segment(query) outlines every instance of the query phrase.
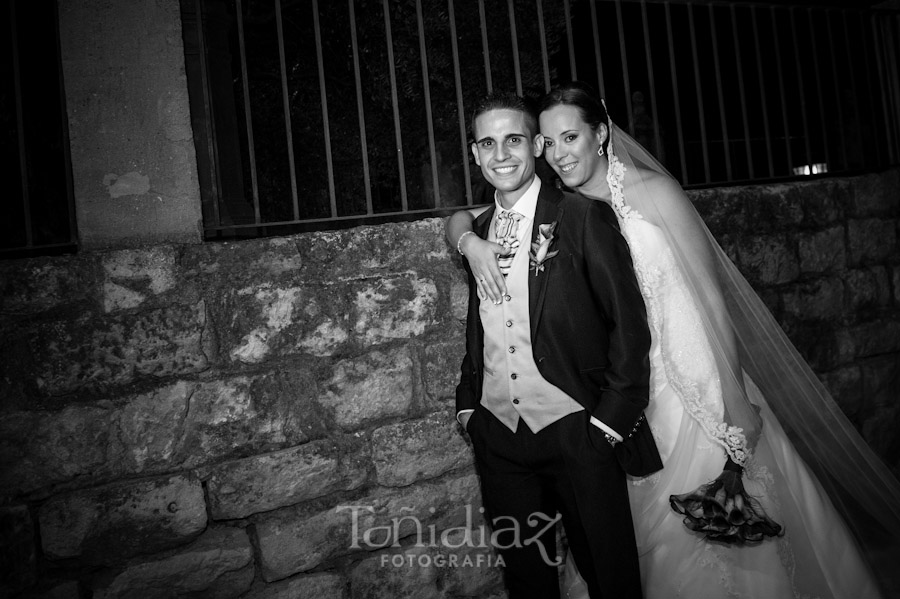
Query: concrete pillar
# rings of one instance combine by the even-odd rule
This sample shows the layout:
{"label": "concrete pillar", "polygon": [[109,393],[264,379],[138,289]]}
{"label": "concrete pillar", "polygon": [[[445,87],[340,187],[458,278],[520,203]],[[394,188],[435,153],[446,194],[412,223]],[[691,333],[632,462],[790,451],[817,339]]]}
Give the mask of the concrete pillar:
{"label": "concrete pillar", "polygon": [[178,0],[58,0],[61,52],[70,138],[78,232],[82,249],[134,247],[162,243],[196,243],[202,240],[200,195],[191,125]]}

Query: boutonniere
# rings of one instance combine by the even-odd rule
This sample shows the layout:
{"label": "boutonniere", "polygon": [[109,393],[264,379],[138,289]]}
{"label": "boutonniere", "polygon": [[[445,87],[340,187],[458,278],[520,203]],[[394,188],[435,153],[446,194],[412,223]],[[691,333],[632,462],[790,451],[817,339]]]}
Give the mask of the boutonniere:
{"label": "boutonniere", "polygon": [[539,272],[544,270],[544,263],[555,256],[559,250],[549,251],[550,246],[555,239],[554,233],[557,225],[557,221],[553,221],[552,223],[539,225],[537,235],[535,241],[531,243],[531,248],[529,252],[530,262],[530,270],[533,270],[536,277]]}

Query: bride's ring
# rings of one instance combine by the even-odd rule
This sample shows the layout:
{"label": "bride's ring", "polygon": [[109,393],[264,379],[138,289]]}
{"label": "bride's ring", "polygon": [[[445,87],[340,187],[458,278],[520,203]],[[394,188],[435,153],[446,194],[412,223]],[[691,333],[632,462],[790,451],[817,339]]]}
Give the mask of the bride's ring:
{"label": "bride's ring", "polygon": [[481,284],[485,284],[486,283],[486,279],[484,276],[480,276],[478,279],[478,280]]}

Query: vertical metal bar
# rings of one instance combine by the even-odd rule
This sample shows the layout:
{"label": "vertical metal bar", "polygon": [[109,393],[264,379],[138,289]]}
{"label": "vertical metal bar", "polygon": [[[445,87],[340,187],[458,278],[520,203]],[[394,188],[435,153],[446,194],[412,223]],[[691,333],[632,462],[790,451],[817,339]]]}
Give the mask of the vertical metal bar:
{"label": "vertical metal bar", "polygon": [[686,164],[686,151],[684,139],[679,94],[672,23],[671,17],[670,2],[664,2],[667,29],[668,51],[673,90],[673,94],[679,152],[682,176],[682,184],[686,186],[689,182],[689,176]]}
{"label": "vertical metal bar", "polygon": [[292,135],[292,129],[285,54],[281,0],[275,0],[276,27],[277,32],[282,89],[282,96],[285,119],[286,136],[292,196],[294,220],[299,220],[299,205]]}
{"label": "vertical metal bar", "polygon": [[642,23],[645,47],[651,104],[651,110],[654,129],[654,139],[656,150],[655,155],[658,157],[662,155],[662,146],[659,119],[658,118],[655,82],[650,37],[646,0],[641,0]]}
{"label": "vertical metal bar", "polygon": [[202,0],[195,0],[196,27],[198,35],[198,49],[203,95],[204,113],[207,117],[205,123],[207,142],[207,152],[212,163],[211,191],[213,200],[213,218],[214,226],[221,226],[220,203],[221,179],[217,145],[214,141],[214,115],[210,96],[206,46],[205,39]]}
{"label": "vertical metal bar", "polygon": [[689,2],[687,5],[693,62],[694,66],[695,87],[697,96],[697,102],[701,139],[701,143],[704,167],[705,183],[709,183],[711,178],[710,171],[707,136],[705,121],[705,113],[703,105],[702,87],[699,69],[699,61],[697,48],[696,31],[694,23],[693,10],[693,4]]}
{"label": "vertical metal bar", "polygon": [[[448,0],[448,9],[454,70],[454,75],[461,146],[462,164],[463,165],[467,205],[472,205],[473,199],[471,189],[471,176],[469,168],[467,135],[466,130],[466,120],[462,89],[461,73],[458,47],[454,5],[454,0]],[[406,210],[405,191],[404,186],[404,211]],[[384,0],[386,11],[388,0]]]}
{"label": "vertical metal bar", "polygon": [[482,37],[482,49],[484,62],[487,90],[488,93],[492,93],[493,89],[488,38],[487,33],[487,27],[485,11],[484,0],[479,0],[479,12]]}
{"label": "vertical metal bar", "polygon": [[876,80],[881,83],[881,106],[884,120],[885,140],[889,158],[894,152],[894,138],[893,133],[889,124],[891,121],[891,114],[889,109],[890,101],[889,97],[890,87],[890,78],[887,72],[887,66],[885,63],[888,55],[886,52],[882,57],[882,52],[879,51],[879,40],[883,49],[887,50],[887,43],[884,37],[884,31],[877,26],[875,20],[875,14],[869,16],[872,30],[872,51],[875,55],[875,61],[877,62],[878,76]]}
{"label": "vertical metal bar", "polygon": [[254,222],[258,225],[261,221],[260,204],[252,122],[247,65],[246,60],[246,49],[244,37],[243,16],[243,0],[236,0],[236,7],[241,68],[245,119],[245,124],[247,132],[249,160],[250,164],[254,211]]}
{"label": "vertical metal bar", "polygon": [[[893,30],[891,16],[885,15],[880,22],[883,56],[885,64],[882,77],[882,81],[885,91],[885,111],[887,116],[886,127],[888,147],[888,159],[890,163],[894,163],[896,158],[898,141],[898,132],[900,128],[897,117],[898,101],[900,97],[900,87],[898,87],[896,34]],[[873,19],[880,17],[873,15]]]}
{"label": "vertical metal bar", "polygon": [[774,6],[770,7],[773,32],[773,37],[776,56],[776,63],[779,85],[781,105],[788,164],[788,174],[792,174],[793,162],[789,128],[788,112],[785,93],[782,66],[782,62],[775,10]]}
{"label": "vertical metal bar", "polygon": [[[837,114],[839,130],[846,131],[844,120],[844,114],[841,90],[840,86],[841,80],[838,74],[837,62],[835,48],[835,38],[832,25],[834,12],[830,9],[825,12],[827,23],[830,57],[832,68],[832,75],[834,83],[834,95],[836,104],[838,107]],[[843,169],[848,168],[847,143],[839,143],[836,145],[840,148],[843,161]]]}
{"label": "vertical metal bar", "polygon": [[748,173],[749,179],[754,179],[754,168],[750,135],[749,121],[747,109],[747,101],[745,95],[745,86],[743,68],[737,25],[736,9],[733,4],[730,9],[733,42],[737,69],[739,93],[740,98],[744,139],[745,143],[745,150],[747,157]]}
{"label": "vertical metal bar", "polygon": [[[878,49],[879,32],[875,22],[874,16],[870,16],[870,28],[872,35],[872,53],[875,55],[877,72],[878,76],[876,80],[881,82],[880,88],[881,90],[883,118],[882,124],[887,125],[890,121],[890,115],[888,111],[888,106],[885,86],[886,84],[882,56]],[[866,68],[869,85],[869,95],[871,106],[870,114],[874,117],[875,107],[872,99],[873,93],[871,93],[872,85],[871,69],[867,63]],[[880,164],[884,164],[884,154],[882,150],[883,145],[880,141],[880,135],[875,135]],[[890,141],[889,128],[884,127],[886,130],[885,141],[888,148],[888,154],[890,154]],[[861,13],[860,18],[861,22],[864,17]],[[873,131],[877,129],[873,126]]]}
{"label": "vertical metal bar", "polygon": [[806,154],[806,163],[809,167],[811,172],[813,162],[812,157],[808,121],[806,94],[803,73],[803,64],[801,60],[799,45],[797,42],[796,8],[789,8],[789,12],[794,52],[801,111],[801,120],[803,128],[804,142],[804,147]]}
{"label": "vertical metal bar", "polygon": [[[872,93],[872,66],[869,60],[869,50],[868,37],[865,30],[865,18],[861,12],[858,15],[859,20],[860,38],[862,38],[863,53],[863,62],[866,66],[866,96],[869,100],[869,120],[872,124],[872,131],[878,131],[878,126],[875,122],[875,100],[871,97],[876,95]],[[878,153],[878,164],[884,164],[884,153],[881,142],[877,134],[874,137],[875,147]],[[877,48],[872,48],[879,72],[881,71],[881,56],[879,56]],[[873,22],[870,31],[873,37],[877,35]]]}
{"label": "vertical metal bar", "polygon": [[896,164],[900,153],[900,65],[898,65],[898,54],[900,50],[898,46],[898,37],[900,37],[900,15],[894,15],[893,18],[886,16],[886,27],[889,31],[888,39],[890,47],[886,53],[886,57],[890,62],[887,75],[887,79],[892,95],[891,112],[894,126],[893,133],[893,142],[889,157],[892,164]]}
{"label": "vertical metal bar", "polygon": [[760,104],[762,111],[768,171],[769,177],[774,177],[775,175],[771,137],[767,104],[767,99],[761,51],[760,40],[756,7],[752,6],[750,7],[755,45],[756,60],[757,66],[757,82],[760,94]]}
{"label": "vertical metal bar", "polygon": [[330,127],[324,69],[323,49],[321,35],[321,30],[319,17],[318,0],[312,0],[318,73],[322,111],[328,184],[330,203],[330,215],[332,219],[338,216],[335,187],[333,158],[330,135]]}
{"label": "vertical metal bar", "polygon": [[516,88],[517,94],[521,96],[523,92],[522,85],[521,71],[519,57],[517,33],[515,18],[514,0],[508,0],[508,15],[510,30],[513,62]]}
{"label": "vertical metal bar", "polygon": [[[862,115],[860,103],[862,96],[859,90],[858,83],[855,73],[856,69],[852,67],[856,64],[855,56],[850,55],[849,59],[851,67],[847,69],[851,82],[851,86],[853,91],[855,120],[858,131],[862,132]],[[845,46],[849,56],[852,48],[857,44],[851,45],[851,40],[849,32],[849,16],[847,10],[841,10],[844,27]]]}
{"label": "vertical metal bar", "polygon": [[[404,212],[408,210],[408,204],[401,126],[399,108],[398,91],[394,56],[392,31],[389,7],[389,0],[383,0],[383,8],[386,38],[388,63],[391,89],[391,95],[396,145],[401,196],[401,207]],[[456,46],[455,21],[453,21],[452,0],[450,0],[450,10],[454,61],[457,72],[457,92],[459,95],[460,85],[458,78],[458,58]],[[468,162],[464,161],[464,165],[468,170]]]}
{"label": "vertical metal bar", "polygon": [[[75,210],[75,202],[73,186],[73,176],[71,160],[71,150],[67,111],[64,100],[64,81],[61,67],[58,71],[59,99],[59,116],[61,125],[63,156],[63,170],[65,174],[65,185],[67,198],[69,233],[69,243],[77,244],[77,218]],[[56,5],[53,12],[54,20],[54,39],[57,64],[61,65],[62,63],[58,5]]]}
{"label": "vertical metal bar", "polygon": [[599,31],[598,27],[596,5],[595,0],[590,0],[591,21],[593,36],[593,41],[595,53],[595,58],[599,92],[601,97],[605,99],[605,89],[603,77],[602,63],[601,59]]}
{"label": "vertical metal bar", "polygon": [[540,43],[541,51],[542,67],[544,78],[544,89],[546,93],[550,88],[550,75],[548,53],[546,38],[546,33],[544,20],[542,0],[536,0],[536,4]]}
{"label": "vertical metal bar", "polygon": [[570,0],[563,0],[564,10],[564,16],[566,24],[567,40],[571,80],[577,80],[577,69],[575,60],[574,43],[571,21]]}
{"label": "vertical metal bar", "polygon": [[[824,137],[828,130],[826,122],[825,113],[824,95],[822,87],[821,75],[820,71],[818,46],[816,42],[816,30],[814,26],[813,16],[813,12],[810,7],[807,11],[808,21],[811,39],[811,52],[813,60],[815,78],[817,94],[819,98],[819,110],[821,131]],[[825,153],[825,160],[827,168],[831,169],[831,160],[830,143],[827,142],[827,135],[823,144]]]}
{"label": "vertical metal bar", "polygon": [[25,247],[29,248],[33,247],[33,233],[32,229],[27,157],[25,143],[22,90],[21,85],[21,74],[19,62],[20,57],[19,53],[16,18],[15,2],[9,2],[10,20],[10,38],[12,49],[12,56],[14,84],[19,162],[22,191],[22,202],[26,242]]}
{"label": "vertical metal bar", "polygon": [[416,0],[416,8],[419,39],[420,57],[422,68],[424,99],[425,104],[427,127],[433,184],[434,206],[440,206],[440,189],[437,165],[437,158],[430,93],[430,86],[425,37],[424,23],[421,0]]}
{"label": "vertical metal bar", "polygon": [[727,121],[725,113],[726,108],[724,98],[719,56],[717,37],[717,29],[715,24],[714,9],[714,5],[709,5],[708,9],[709,13],[711,38],[712,43],[714,66],[717,88],[717,94],[719,106],[721,126],[726,167],[726,177],[728,181],[732,181],[732,167],[731,160],[730,143],[727,126]]}
{"label": "vertical metal bar", "polygon": [[615,0],[616,15],[619,35],[620,50],[623,73],[623,81],[630,134],[634,134],[635,125],[633,111],[632,98],[628,68],[627,55],[625,44],[625,30],[623,25],[623,21],[621,5],[621,0]]}
{"label": "vertical metal bar", "polygon": [[367,209],[366,214],[374,214],[372,196],[366,135],[365,119],[363,98],[357,35],[354,0],[348,0],[349,20],[351,39],[351,47],[354,70],[354,77],[356,92],[357,107],[364,181]]}

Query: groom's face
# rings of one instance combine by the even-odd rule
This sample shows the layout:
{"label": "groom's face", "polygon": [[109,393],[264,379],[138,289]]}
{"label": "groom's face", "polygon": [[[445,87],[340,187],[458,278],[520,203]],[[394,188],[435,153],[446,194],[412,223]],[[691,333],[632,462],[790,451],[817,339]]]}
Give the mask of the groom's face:
{"label": "groom's face", "polygon": [[527,125],[524,113],[517,110],[505,109],[494,109],[479,115],[475,120],[473,130],[475,142],[470,146],[475,159],[487,181],[496,188],[502,205],[506,208],[510,208],[528,188],[533,180],[535,168],[535,158],[541,154],[543,148],[542,137],[531,132]]}

